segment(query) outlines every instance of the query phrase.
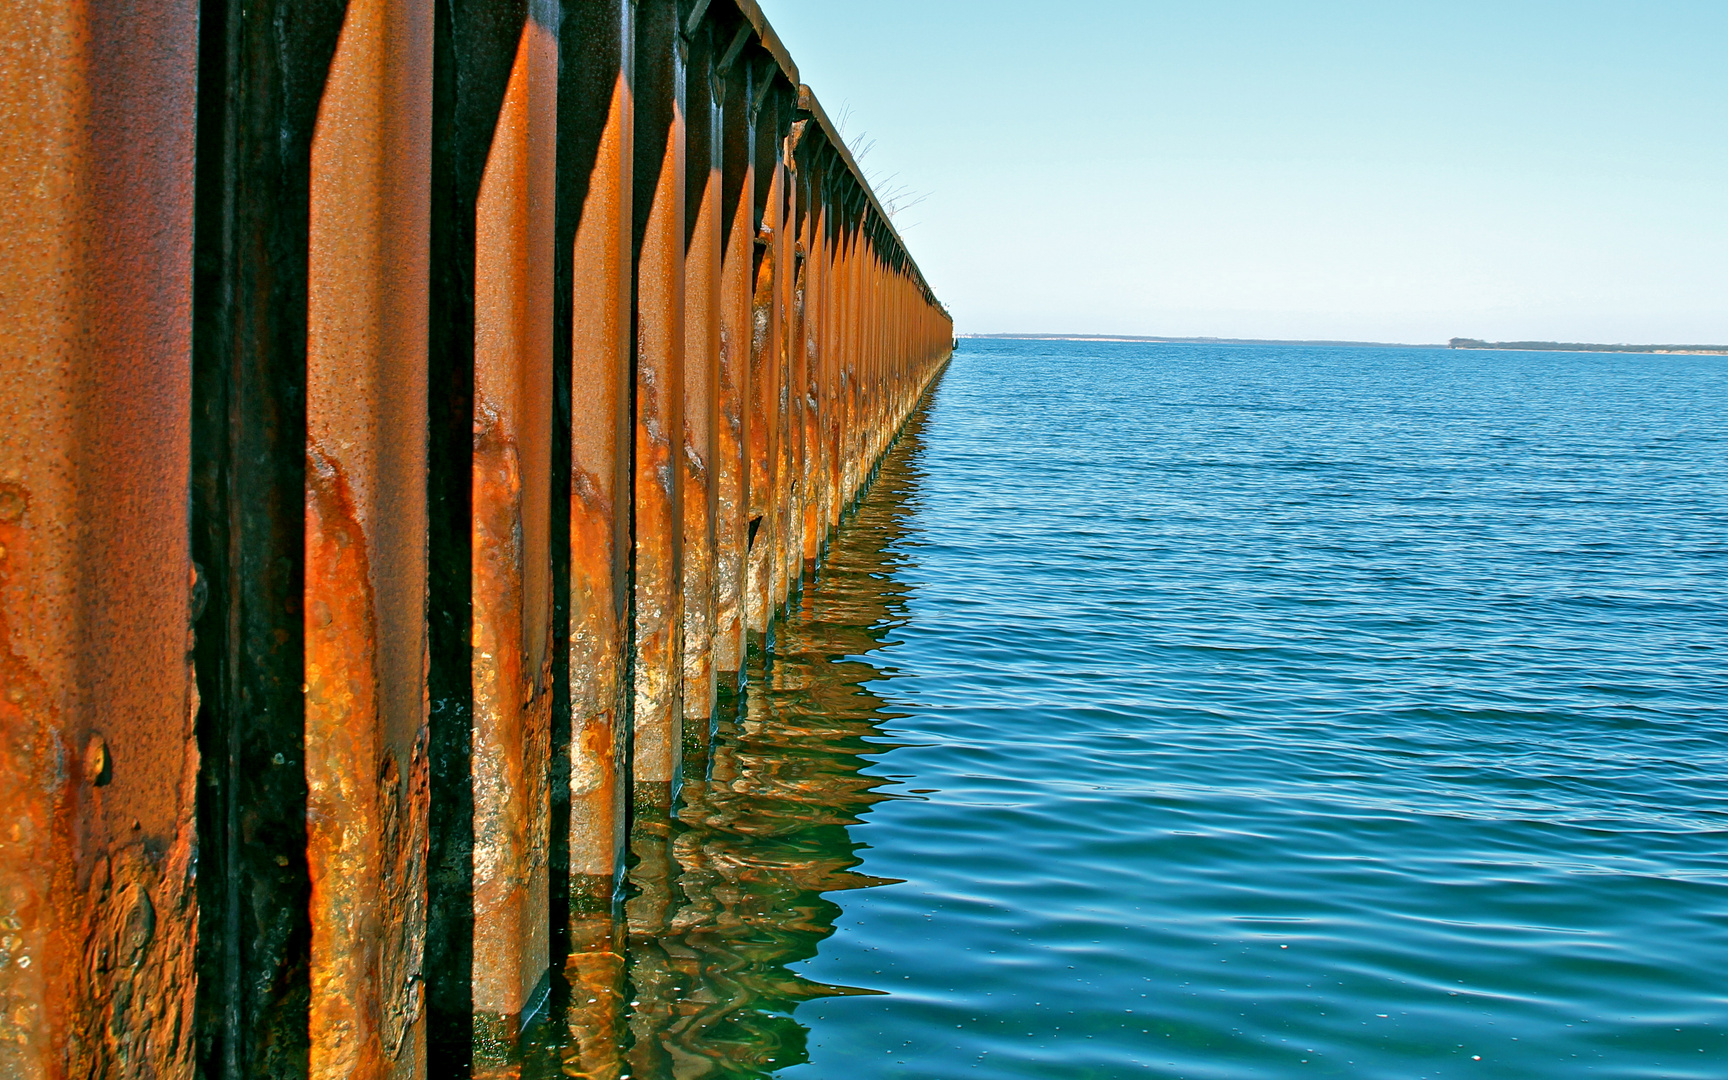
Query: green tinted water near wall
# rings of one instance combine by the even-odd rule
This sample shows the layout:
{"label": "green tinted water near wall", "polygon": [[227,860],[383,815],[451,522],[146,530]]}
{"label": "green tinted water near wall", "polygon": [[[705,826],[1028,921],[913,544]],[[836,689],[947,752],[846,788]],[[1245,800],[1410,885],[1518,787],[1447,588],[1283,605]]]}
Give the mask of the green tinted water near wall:
{"label": "green tinted water near wall", "polygon": [[893,670],[880,665],[881,652],[904,619],[908,585],[896,576],[909,558],[903,546],[923,417],[918,414],[882,464],[868,495],[837,532],[816,578],[807,581],[794,611],[777,625],[769,649],[752,648],[744,693],[724,696],[711,746],[687,739],[687,774],[675,822],[642,815],[633,824],[628,895],[618,920],[603,913],[576,917],[573,937],[585,943],[555,986],[550,1019],[531,1030],[527,1074],[605,1077],[759,1077],[806,1060],[806,1027],[791,1015],[799,1004],[816,998],[878,991],[812,981],[794,971],[830,936],[847,892],[885,883],[858,871],[860,840],[850,832],[884,799],[915,797],[883,791],[894,782],[864,770],[893,746],[881,726],[895,715],[879,694]]}

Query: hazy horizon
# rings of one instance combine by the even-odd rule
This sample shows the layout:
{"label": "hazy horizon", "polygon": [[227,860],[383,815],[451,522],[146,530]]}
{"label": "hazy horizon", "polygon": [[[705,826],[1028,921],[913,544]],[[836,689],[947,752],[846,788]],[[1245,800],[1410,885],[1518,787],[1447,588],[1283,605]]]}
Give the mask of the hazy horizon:
{"label": "hazy horizon", "polygon": [[1452,335],[1442,340],[1418,341],[1397,341],[1337,338],[1275,338],[1209,334],[1177,335],[1114,333],[1098,333],[1083,331],[1022,331],[956,330],[956,338],[1070,339],[1079,340],[1163,341],[1175,343],[1212,341],[1242,343],[1278,343],[1428,347],[1447,348],[1453,339],[1490,344],[1532,343],[1551,344],[1580,344],[1621,347],[1703,347],[1728,350],[1728,343],[1701,341],[1587,341],[1576,338],[1483,339],[1465,335]]}
{"label": "hazy horizon", "polygon": [[1259,0],[1192,5],[1160,0],[1097,0],[1052,12],[1019,0],[878,1],[868,18],[825,0],[763,0],[765,10],[829,112],[868,148],[862,162],[883,188],[925,197],[894,220],[961,332],[1110,334],[1442,343],[1450,337],[1613,343],[1728,342],[1728,73],[1716,58],[1728,37],[1728,5],[1705,3],[1423,2],[1399,5],[1321,0],[1298,6]]}

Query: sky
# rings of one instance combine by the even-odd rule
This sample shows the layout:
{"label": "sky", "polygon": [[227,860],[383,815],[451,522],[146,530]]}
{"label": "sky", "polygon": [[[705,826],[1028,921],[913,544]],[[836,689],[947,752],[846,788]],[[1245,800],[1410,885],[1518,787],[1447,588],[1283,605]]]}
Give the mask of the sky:
{"label": "sky", "polygon": [[923,198],[894,219],[960,333],[1080,333],[1438,342],[1449,339],[1728,344],[1728,0],[1491,0],[1069,0],[1065,4],[1022,0],[759,0],[802,75],[856,147],[870,144],[861,164],[879,186]]}

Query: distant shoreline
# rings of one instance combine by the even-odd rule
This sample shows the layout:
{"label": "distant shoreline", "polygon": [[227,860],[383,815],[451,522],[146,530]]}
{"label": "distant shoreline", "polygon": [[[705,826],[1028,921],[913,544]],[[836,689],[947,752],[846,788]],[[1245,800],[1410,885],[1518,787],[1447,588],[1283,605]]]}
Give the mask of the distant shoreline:
{"label": "distant shoreline", "polygon": [[1441,343],[1402,343],[1363,341],[1272,339],[1247,339],[1212,337],[1168,337],[1139,335],[970,333],[955,335],[961,339],[1079,341],[1186,344],[1256,344],[1367,347],[1426,348],[1440,349],[1448,347]]}
{"label": "distant shoreline", "polygon": [[1728,346],[1708,345],[1645,345],[1570,343],[1530,341],[1506,342],[1488,342],[1476,339],[1454,338],[1447,344],[1451,349],[1507,351],[1544,351],[1686,355],[1728,355]]}
{"label": "distant shoreline", "polygon": [[960,339],[1186,344],[1281,345],[1509,351],[1539,351],[1671,355],[1728,355],[1728,346],[1700,345],[1639,345],[1545,342],[1488,342],[1475,339],[1455,338],[1447,343],[1411,343],[1302,339],[1249,339],[1214,337],[1175,337],[1132,335],[993,333],[969,333],[956,335]]}

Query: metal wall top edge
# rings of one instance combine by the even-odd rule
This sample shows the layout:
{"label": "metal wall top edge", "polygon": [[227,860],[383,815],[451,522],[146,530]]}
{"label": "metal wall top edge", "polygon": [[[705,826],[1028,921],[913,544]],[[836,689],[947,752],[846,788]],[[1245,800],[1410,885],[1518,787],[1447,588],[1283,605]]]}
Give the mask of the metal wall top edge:
{"label": "metal wall top edge", "polygon": [[732,0],[737,9],[755,31],[762,46],[775,60],[783,73],[795,89],[801,85],[797,67],[755,0]]}
{"label": "metal wall top edge", "polygon": [[883,226],[892,238],[925,296],[946,313],[946,308],[939,302],[904,240],[898,232],[844,141],[809,86],[802,83],[795,63],[755,0],[730,0],[734,6],[755,32],[758,42],[773,58],[783,74],[797,91],[797,109],[814,116],[830,145],[836,149]]}
{"label": "metal wall top edge", "polygon": [[934,293],[911,254],[909,247],[895,228],[890,217],[880,203],[862,170],[835,126],[829,118],[811,87],[801,82],[798,87],[798,110],[809,114],[817,121],[829,143],[839,154],[885,227],[894,240],[925,294],[935,303]]}
{"label": "metal wall top edge", "polygon": [[795,63],[755,0],[731,0],[732,4],[753,30],[759,44],[774,60],[782,73],[797,91],[797,109],[815,118],[828,142],[840,155],[850,173],[911,270],[913,276],[926,298],[945,313],[947,309],[938,300],[907,245],[879,200],[852,154],[810,87],[802,82]]}

